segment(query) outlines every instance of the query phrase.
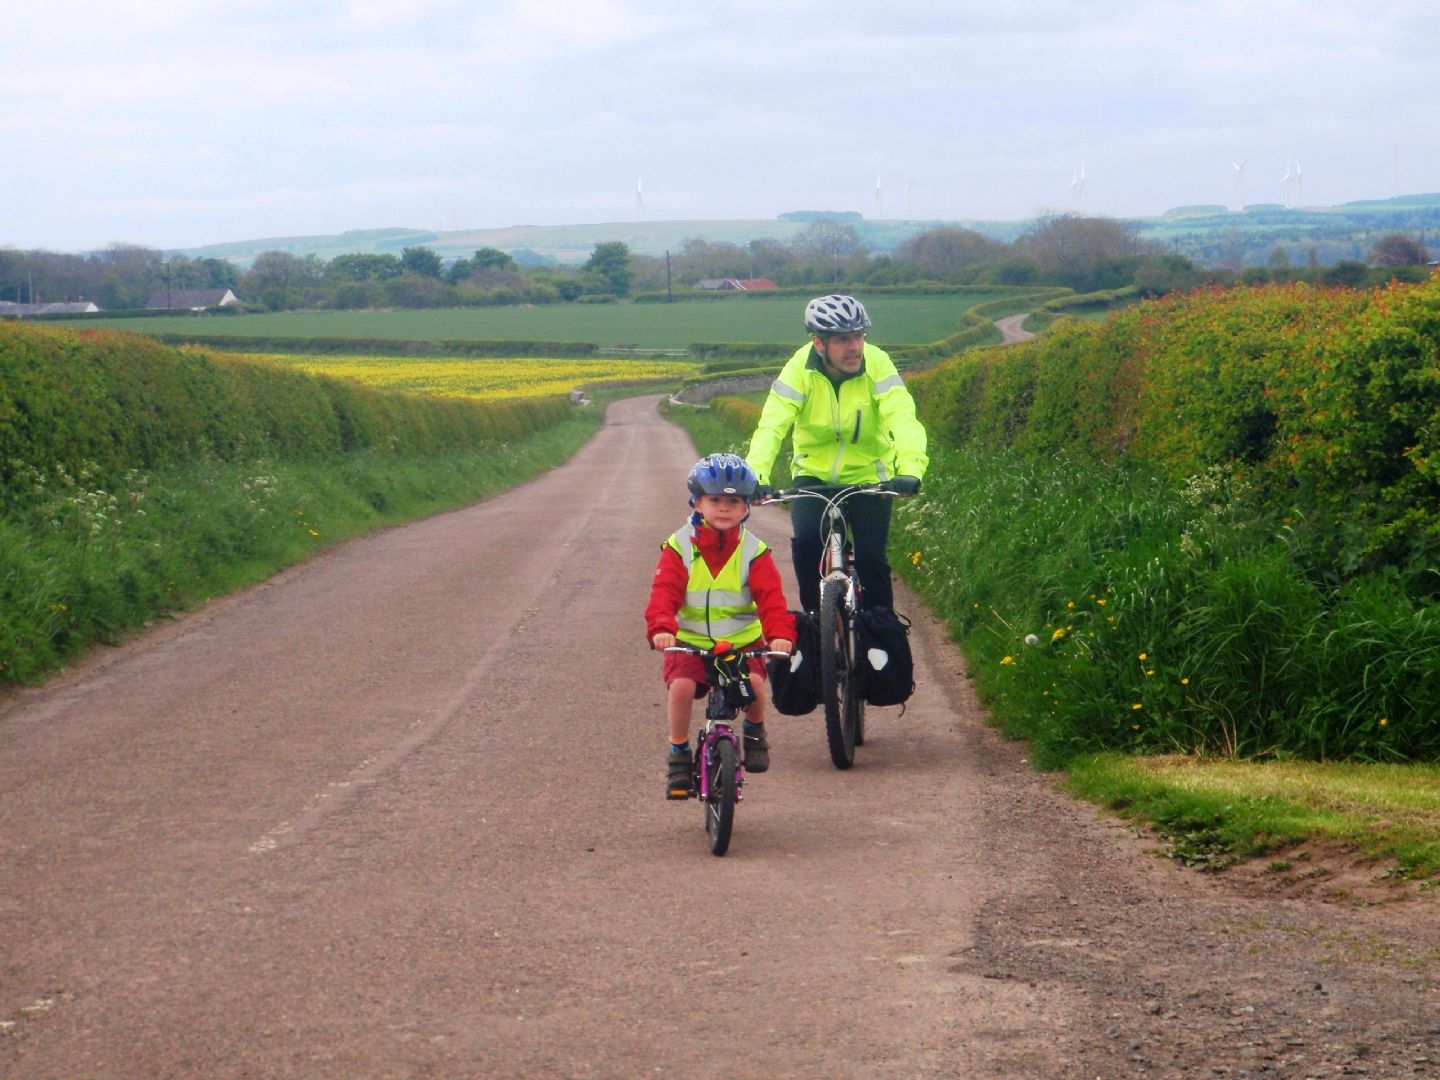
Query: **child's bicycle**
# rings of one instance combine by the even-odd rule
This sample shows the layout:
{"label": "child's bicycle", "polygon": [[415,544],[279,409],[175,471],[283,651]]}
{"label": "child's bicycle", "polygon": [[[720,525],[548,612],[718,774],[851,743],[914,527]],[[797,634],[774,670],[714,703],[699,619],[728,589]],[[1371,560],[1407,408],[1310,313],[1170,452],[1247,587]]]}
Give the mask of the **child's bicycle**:
{"label": "child's bicycle", "polygon": [[692,756],[692,794],[700,799],[705,811],[705,826],[711,853],[721,857],[728,851],[736,804],[742,799],[745,780],[742,735],[732,724],[739,710],[754,700],[754,691],[749,682],[748,658],[787,655],[767,650],[762,644],[736,650],[727,642],[721,641],[710,651],[680,644],[666,648],[664,652],[693,654],[703,658],[710,678],[704,725]]}
{"label": "child's bicycle", "polygon": [[883,483],[816,485],[777,492],[762,501],[789,502],[799,498],[820,498],[827,504],[821,520],[820,606],[818,616],[821,693],[830,758],[836,768],[844,770],[853,766],[855,749],[864,743],[865,706],[856,659],[858,654],[856,621],[862,587],[854,565],[852,537],[841,507],[848,498],[861,494],[901,497]]}

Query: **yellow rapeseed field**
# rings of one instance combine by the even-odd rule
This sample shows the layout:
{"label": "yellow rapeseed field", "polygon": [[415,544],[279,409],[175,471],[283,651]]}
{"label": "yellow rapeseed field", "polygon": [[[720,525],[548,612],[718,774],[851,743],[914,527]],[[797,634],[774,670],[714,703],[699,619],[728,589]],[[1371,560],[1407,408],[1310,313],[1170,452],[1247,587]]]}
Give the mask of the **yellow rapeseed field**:
{"label": "yellow rapeseed field", "polygon": [[282,364],[313,374],[352,379],[376,388],[424,394],[491,400],[561,395],[576,387],[682,377],[695,373],[694,365],[682,361],[615,358],[573,359],[524,358],[448,358],[426,359],[364,355],[323,356],[288,354],[252,354],[249,359]]}

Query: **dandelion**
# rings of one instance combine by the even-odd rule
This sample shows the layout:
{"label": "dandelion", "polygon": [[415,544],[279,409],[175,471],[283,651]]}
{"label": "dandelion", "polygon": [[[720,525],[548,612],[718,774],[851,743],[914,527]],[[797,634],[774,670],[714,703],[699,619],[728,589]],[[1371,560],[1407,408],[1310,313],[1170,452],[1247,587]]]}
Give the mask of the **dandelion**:
{"label": "dandelion", "polygon": [[1147,677],[1153,677],[1156,673],[1155,669],[1149,669],[1144,672]]}
{"label": "dandelion", "polygon": [[1146,661],[1149,655],[1145,652],[1138,653],[1138,659],[1142,662]]}
{"label": "dandelion", "polygon": [[1096,601],[1099,606],[1103,607],[1107,605],[1108,601],[1104,598],[1100,598]]}
{"label": "dandelion", "polygon": [[1072,599],[1071,601],[1067,601],[1067,609],[1074,609],[1076,605]]}
{"label": "dandelion", "polygon": [[1056,629],[1052,635],[1052,643],[1060,641],[1066,634],[1066,628],[1062,627]]}
{"label": "dandelion", "polygon": [[1382,717],[1379,721],[1379,726],[1384,727],[1388,726],[1388,717]]}
{"label": "dandelion", "polygon": [[1130,707],[1134,710],[1140,710],[1144,707],[1142,703],[1135,703]]}
{"label": "dandelion", "polygon": [[313,537],[318,538],[320,534],[312,528],[308,530],[310,535]]}
{"label": "dandelion", "polygon": [[1014,660],[1012,655],[1007,655],[1001,659],[1001,665],[1014,665]]}
{"label": "dandelion", "polygon": [[1039,644],[1039,637],[1033,633],[1025,635],[1024,641],[1027,646],[1034,646]]}
{"label": "dandelion", "polygon": [[1132,723],[1131,728],[1132,731],[1140,731],[1140,724],[1136,723]]}
{"label": "dandelion", "polygon": [[918,566],[922,559],[922,552],[917,550],[911,554],[910,559],[913,566]]}
{"label": "dandelion", "polygon": [[1189,677],[1182,677],[1180,681],[1182,686],[1187,686],[1191,683]]}

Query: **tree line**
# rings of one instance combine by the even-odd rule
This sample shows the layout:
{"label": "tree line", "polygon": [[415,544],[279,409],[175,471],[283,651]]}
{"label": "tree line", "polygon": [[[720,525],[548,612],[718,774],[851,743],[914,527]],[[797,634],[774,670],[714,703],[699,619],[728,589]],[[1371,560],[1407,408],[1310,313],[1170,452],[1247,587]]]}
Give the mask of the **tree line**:
{"label": "tree line", "polygon": [[1357,286],[1391,279],[1422,280],[1429,254],[1414,237],[1395,233],[1376,240],[1365,261],[1351,259],[1328,267],[1277,246],[1264,267],[1203,266],[1141,235],[1139,223],[1081,214],[1055,214],[1038,218],[1014,240],[1006,243],[962,227],[937,227],[913,235],[889,253],[868,251],[852,223],[830,218],[815,219],[789,241],[761,239],[742,244],[687,238],[679,251],[659,257],[636,254],[620,241],[599,243],[581,265],[520,262],[510,253],[488,247],[452,261],[421,245],[397,253],[352,253],[328,259],[278,250],[262,252],[247,269],[218,258],[172,256],[145,246],[119,245],[82,255],[0,248],[0,300],[17,302],[89,300],[106,310],[142,308],[160,289],[229,288],[253,310],[412,308],[571,302],[607,302],[645,292],[685,293],[705,279],[769,279],[779,286],[824,288],[917,284],[1066,286],[1083,293],[1133,286],[1157,295],[1210,283],[1296,281]]}

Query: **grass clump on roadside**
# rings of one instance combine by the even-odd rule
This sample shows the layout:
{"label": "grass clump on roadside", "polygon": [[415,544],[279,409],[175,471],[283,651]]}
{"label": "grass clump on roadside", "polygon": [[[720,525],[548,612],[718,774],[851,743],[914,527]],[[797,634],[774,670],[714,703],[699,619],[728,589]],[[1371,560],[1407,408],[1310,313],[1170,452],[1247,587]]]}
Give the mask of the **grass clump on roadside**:
{"label": "grass clump on roadside", "polygon": [[1122,813],[1152,822],[1169,840],[1171,855],[1191,865],[1217,868],[1240,857],[1256,857],[1317,839],[1343,845],[1374,859],[1392,862],[1400,877],[1423,879],[1440,873],[1440,767],[1282,761],[1244,762],[1180,755],[1137,757],[1109,754],[1079,758],[1070,763],[1066,785],[1078,795]]}

